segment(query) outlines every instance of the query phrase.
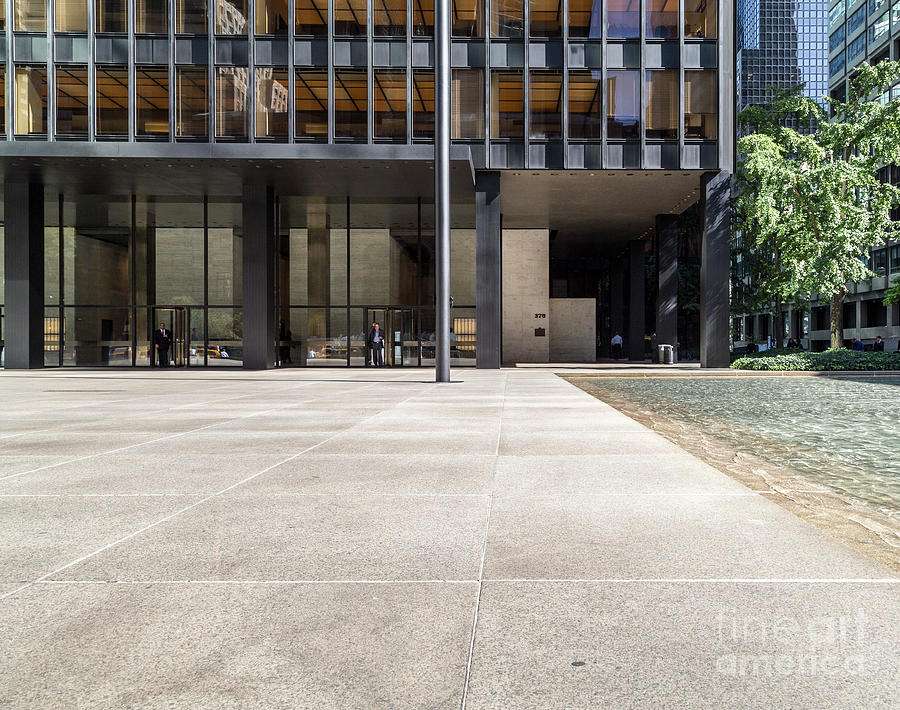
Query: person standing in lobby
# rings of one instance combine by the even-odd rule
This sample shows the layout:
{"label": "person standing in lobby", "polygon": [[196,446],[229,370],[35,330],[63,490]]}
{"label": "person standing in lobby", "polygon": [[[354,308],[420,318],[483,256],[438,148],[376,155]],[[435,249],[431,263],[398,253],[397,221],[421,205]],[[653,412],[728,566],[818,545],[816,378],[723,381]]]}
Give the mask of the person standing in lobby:
{"label": "person standing in lobby", "polygon": [[158,329],[154,331],[153,340],[154,350],[157,356],[156,359],[160,367],[168,367],[168,353],[171,343],[171,333],[165,328],[165,324],[161,322]]}
{"label": "person standing in lobby", "polygon": [[367,345],[372,354],[372,364],[376,367],[382,367],[384,364],[384,342],[383,331],[381,331],[379,323],[374,322],[368,333],[367,341]]}
{"label": "person standing in lobby", "polygon": [[611,340],[612,354],[613,358],[617,360],[622,358],[623,350],[623,340],[620,334],[617,331]]}

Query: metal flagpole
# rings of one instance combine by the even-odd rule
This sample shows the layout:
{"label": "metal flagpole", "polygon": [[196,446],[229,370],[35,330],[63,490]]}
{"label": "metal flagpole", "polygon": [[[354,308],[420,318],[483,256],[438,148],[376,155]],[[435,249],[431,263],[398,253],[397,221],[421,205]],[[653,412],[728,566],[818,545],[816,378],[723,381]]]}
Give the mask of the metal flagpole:
{"label": "metal flagpole", "polygon": [[451,0],[435,0],[435,203],[436,247],[436,382],[450,382],[450,339],[449,335],[450,323],[450,126],[451,122],[450,71]]}

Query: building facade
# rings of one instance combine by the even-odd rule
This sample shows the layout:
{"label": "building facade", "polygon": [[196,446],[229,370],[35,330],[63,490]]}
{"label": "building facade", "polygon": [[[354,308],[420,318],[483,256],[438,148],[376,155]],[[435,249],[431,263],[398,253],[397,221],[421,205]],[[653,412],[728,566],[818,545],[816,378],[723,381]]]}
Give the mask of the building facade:
{"label": "building facade", "polygon": [[[0,322],[5,367],[154,365],[152,329],[161,322],[173,331],[173,364],[189,366],[350,366],[366,364],[365,333],[374,320],[386,326],[388,365],[434,365],[434,15],[432,2],[404,0],[5,0],[0,158],[4,184]],[[494,368],[506,363],[596,359],[613,331],[622,331],[628,354],[642,359],[653,332],[659,342],[693,341],[704,365],[725,365],[728,355],[728,182],[733,160],[733,8],[707,0],[565,0],[452,0],[452,102],[451,363]],[[679,271],[679,256],[694,261],[688,276]],[[681,322],[678,309],[700,315]]]}

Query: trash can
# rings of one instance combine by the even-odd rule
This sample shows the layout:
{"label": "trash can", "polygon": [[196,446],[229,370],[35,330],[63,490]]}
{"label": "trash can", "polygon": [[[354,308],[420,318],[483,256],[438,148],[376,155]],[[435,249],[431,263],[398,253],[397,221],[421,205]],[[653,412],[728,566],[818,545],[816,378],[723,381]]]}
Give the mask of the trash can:
{"label": "trash can", "polygon": [[658,347],[658,360],[659,364],[674,364],[674,349],[672,345],[668,344],[660,344]]}

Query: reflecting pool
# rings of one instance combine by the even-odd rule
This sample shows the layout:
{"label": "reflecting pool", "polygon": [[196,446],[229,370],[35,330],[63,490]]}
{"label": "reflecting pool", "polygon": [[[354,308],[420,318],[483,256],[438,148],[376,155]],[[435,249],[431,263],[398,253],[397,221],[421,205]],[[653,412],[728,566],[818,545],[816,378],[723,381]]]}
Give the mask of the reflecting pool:
{"label": "reflecting pool", "polygon": [[784,468],[840,494],[858,498],[884,514],[900,519],[900,376],[874,377],[704,377],[651,377],[645,378],[587,377],[572,378],[572,382],[601,398],[620,398],[724,442],[742,452],[749,453]]}

